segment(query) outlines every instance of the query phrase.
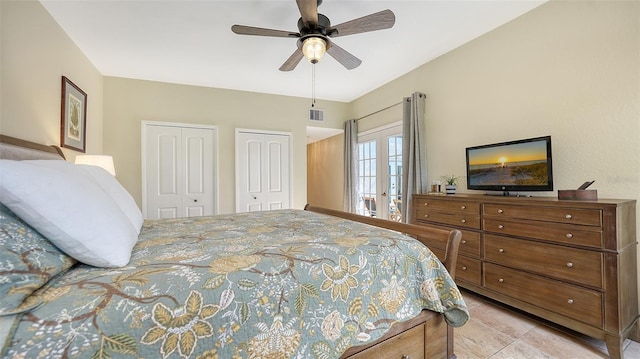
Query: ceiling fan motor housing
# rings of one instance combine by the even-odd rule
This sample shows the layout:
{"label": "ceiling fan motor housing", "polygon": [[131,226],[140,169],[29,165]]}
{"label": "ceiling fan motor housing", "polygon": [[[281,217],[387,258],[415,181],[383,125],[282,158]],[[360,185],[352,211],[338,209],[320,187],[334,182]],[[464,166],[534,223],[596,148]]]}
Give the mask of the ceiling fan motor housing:
{"label": "ceiling fan motor housing", "polygon": [[331,26],[329,18],[322,14],[318,13],[318,23],[316,27],[312,28],[306,27],[302,17],[298,20],[297,25],[301,36],[310,35],[314,34],[318,35],[331,36],[328,32]]}

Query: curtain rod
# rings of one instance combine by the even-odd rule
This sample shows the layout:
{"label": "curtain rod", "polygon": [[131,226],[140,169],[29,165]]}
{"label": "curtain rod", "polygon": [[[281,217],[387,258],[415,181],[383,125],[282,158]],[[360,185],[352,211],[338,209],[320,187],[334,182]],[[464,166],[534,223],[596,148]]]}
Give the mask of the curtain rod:
{"label": "curtain rod", "polygon": [[363,116],[359,118],[355,119],[356,122],[360,120],[373,115],[381,112],[396,106],[402,104],[402,100],[401,102],[396,103],[379,110]]}
{"label": "curtain rod", "polygon": [[[356,122],[360,120],[373,115],[381,112],[401,104],[404,103],[401,101],[397,103],[396,103],[379,110],[355,119]],[[426,98],[426,94],[417,92],[418,96]],[[411,99],[410,97],[406,97],[407,101],[411,101]]]}

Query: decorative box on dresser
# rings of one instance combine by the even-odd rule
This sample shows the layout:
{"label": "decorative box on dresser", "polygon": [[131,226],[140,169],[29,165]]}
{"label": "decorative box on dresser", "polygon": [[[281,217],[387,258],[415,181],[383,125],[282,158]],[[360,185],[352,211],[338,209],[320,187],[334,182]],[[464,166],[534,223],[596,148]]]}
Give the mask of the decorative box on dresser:
{"label": "decorative box on dresser", "polygon": [[[413,195],[413,223],[460,229],[463,233],[456,272],[456,282],[462,287],[592,337],[605,340],[611,358],[622,358],[622,344],[627,337],[640,342],[640,331],[638,303],[636,223],[635,200],[623,200],[567,201],[549,197],[509,197],[465,194],[443,196]],[[439,257],[445,252],[435,244],[432,249]]]}

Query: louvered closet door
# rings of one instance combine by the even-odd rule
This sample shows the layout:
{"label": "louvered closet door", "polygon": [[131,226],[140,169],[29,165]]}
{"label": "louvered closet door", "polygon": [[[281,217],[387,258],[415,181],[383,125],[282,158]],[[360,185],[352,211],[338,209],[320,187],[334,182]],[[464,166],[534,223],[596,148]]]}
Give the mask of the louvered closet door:
{"label": "louvered closet door", "polygon": [[236,130],[236,212],[244,212],[290,208],[291,197],[290,182],[290,134],[268,133],[246,130]]}
{"label": "louvered closet door", "polygon": [[214,156],[215,129],[156,125],[145,125],[145,151],[143,163],[143,177],[144,189],[143,208],[145,212],[145,217],[150,219],[186,217],[210,215],[215,213]]}

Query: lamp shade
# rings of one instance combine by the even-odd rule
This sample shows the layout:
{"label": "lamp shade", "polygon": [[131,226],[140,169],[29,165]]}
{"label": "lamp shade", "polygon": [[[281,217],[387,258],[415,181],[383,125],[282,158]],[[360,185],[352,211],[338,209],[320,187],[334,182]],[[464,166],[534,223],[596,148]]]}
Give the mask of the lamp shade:
{"label": "lamp shade", "polygon": [[326,52],[326,42],[322,38],[318,37],[310,37],[303,41],[302,47],[302,51],[304,55],[310,63],[314,64],[319,62],[322,58]]}
{"label": "lamp shade", "polygon": [[75,163],[78,164],[92,165],[104,168],[106,170],[113,176],[116,176],[114,164],[112,156],[106,155],[77,155],[75,159]]}

